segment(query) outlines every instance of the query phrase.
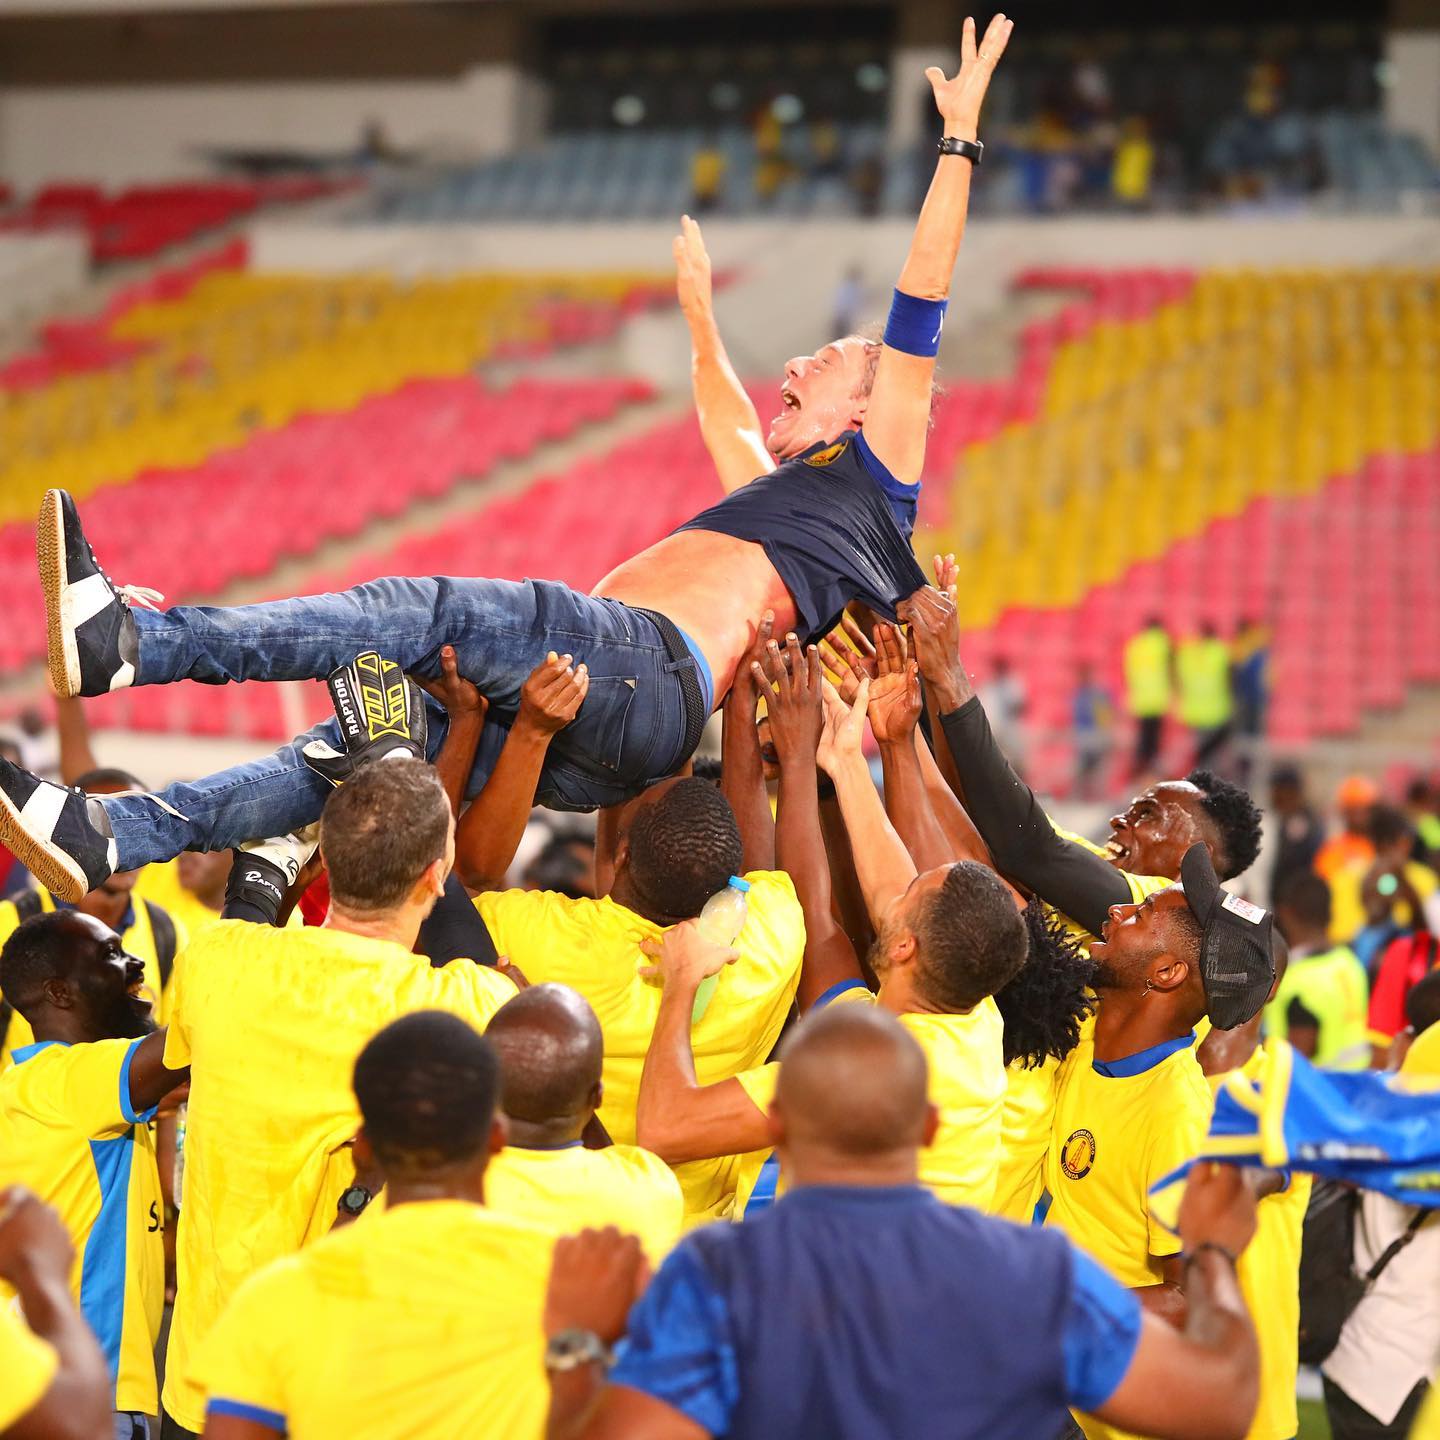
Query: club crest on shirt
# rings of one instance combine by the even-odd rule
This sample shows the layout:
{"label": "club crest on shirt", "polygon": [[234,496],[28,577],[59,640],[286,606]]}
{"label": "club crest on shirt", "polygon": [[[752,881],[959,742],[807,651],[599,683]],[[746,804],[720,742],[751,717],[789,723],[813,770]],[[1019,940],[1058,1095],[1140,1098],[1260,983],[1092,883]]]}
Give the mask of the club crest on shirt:
{"label": "club crest on shirt", "polygon": [[1090,1171],[1096,1158],[1096,1141],[1091,1131],[1082,1128],[1073,1132],[1063,1144],[1061,1156],[1062,1170],[1067,1177],[1073,1180],[1083,1179]]}
{"label": "club crest on shirt", "polygon": [[809,466],[820,468],[829,466],[843,454],[848,447],[850,441],[844,440],[831,445],[813,455],[804,458],[804,463]]}

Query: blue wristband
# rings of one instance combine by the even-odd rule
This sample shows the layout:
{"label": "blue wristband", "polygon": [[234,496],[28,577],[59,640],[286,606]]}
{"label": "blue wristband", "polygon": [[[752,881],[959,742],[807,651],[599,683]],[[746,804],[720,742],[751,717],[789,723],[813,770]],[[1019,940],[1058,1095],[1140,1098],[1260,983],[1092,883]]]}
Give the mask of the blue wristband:
{"label": "blue wristband", "polygon": [[895,289],[884,336],[884,343],[891,348],[913,356],[934,357],[938,352],[948,300],[927,300],[911,296]]}

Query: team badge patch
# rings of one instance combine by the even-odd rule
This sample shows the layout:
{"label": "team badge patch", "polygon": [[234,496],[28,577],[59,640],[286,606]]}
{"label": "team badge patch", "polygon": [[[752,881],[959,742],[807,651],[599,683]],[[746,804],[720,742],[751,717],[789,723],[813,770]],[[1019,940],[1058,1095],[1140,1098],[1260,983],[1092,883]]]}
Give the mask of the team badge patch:
{"label": "team badge patch", "polygon": [[1062,1149],[1061,1160],[1063,1173],[1072,1180],[1083,1179],[1090,1171],[1096,1158],[1096,1143],[1092,1132],[1086,1129],[1078,1129],[1069,1136]]}
{"label": "team badge patch", "polygon": [[812,467],[822,468],[831,465],[845,452],[849,444],[847,439],[831,445],[813,455],[806,457],[803,463]]}

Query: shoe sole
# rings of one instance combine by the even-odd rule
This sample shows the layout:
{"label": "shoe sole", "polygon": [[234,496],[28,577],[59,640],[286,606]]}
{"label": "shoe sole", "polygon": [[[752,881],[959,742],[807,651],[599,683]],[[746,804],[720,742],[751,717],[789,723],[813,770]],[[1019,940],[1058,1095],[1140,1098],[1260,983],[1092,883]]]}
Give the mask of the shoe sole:
{"label": "shoe sole", "polygon": [[85,875],[62,851],[30,834],[10,797],[0,789],[0,841],[55,898],[75,903],[82,899],[89,889]]}
{"label": "shoe sole", "polygon": [[80,663],[74,637],[64,622],[62,604],[68,582],[65,555],[64,514],[60,491],[50,490],[44,496],[37,525],[37,558],[46,609],[48,670],[52,687],[59,698],[74,698],[81,694]]}

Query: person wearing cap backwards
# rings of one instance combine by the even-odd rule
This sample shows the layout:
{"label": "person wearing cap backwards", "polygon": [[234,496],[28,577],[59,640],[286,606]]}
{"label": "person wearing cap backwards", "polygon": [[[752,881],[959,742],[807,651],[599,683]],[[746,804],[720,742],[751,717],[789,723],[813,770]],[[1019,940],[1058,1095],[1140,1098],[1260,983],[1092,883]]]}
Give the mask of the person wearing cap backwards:
{"label": "person wearing cap backwards", "polygon": [[[1183,1325],[1187,1307],[1179,1240],[1150,1216],[1149,1195],[1154,1185],[1194,1156],[1208,1128],[1212,1105],[1210,1090],[1196,1057],[1195,1026],[1206,1017],[1220,1030],[1242,1025],[1258,1012],[1274,982],[1272,916],[1221,889],[1205,845],[1197,843],[1187,851],[1181,865],[1182,884],[1112,909],[1099,940],[1091,946],[1099,1001],[1094,1029],[1071,1054],[1060,1081],[1039,1215],[1085,1248],[1153,1312]],[[1122,1434],[1091,1416],[1079,1416],[1080,1427],[1091,1439]]]}

